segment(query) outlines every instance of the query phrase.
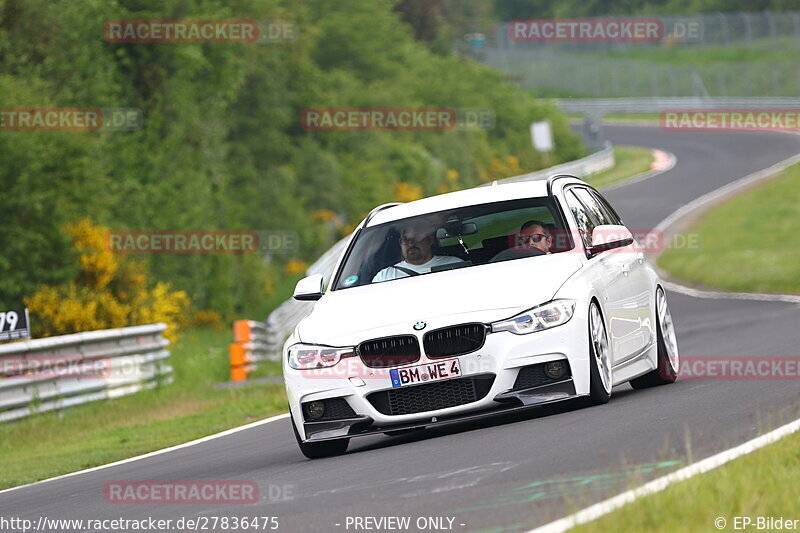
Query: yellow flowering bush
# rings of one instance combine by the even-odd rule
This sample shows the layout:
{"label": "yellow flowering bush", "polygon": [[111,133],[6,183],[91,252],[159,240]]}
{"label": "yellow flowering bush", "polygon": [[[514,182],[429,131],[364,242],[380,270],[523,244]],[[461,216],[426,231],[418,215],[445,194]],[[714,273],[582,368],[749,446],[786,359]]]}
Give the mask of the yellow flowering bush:
{"label": "yellow flowering bush", "polygon": [[88,218],[66,227],[66,232],[73,239],[73,244],[80,254],[79,261],[82,268],[76,279],[61,286],[42,286],[38,292],[24,300],[34,318],[33,325],[38,336],[48,336],[161,322],[169,324],[164,336],[174,341],[178,329],[187,322],[187,310],[191,301],[185,291],[172,291],[170,284],[159,282],[150,289],[145,263],[113,254],[107,244],[109,229],[96,225]]}
{"label": "yellow flowering bush", "polygon": [[309,265],[305,262],[301,260],[297,259],[290,259],[287,263],[284,269],[285,273],[290,276],[293,276],[304,272],[308,269]]}
{"label": "yellow flowering bush", "polygon": [[420,199],[423,195],[422,187],[421,186],[406,182],[399,182],[394,185],[394,190],[396,201],[403,202],[408,202]]}
{"label": "yellow flowering bush", "polygon": [[508,156],[504,159],[493,157],[488,167],[479,171],[482,181],[487,182],[514,176],[521,174],[519,159],[514,156]]}

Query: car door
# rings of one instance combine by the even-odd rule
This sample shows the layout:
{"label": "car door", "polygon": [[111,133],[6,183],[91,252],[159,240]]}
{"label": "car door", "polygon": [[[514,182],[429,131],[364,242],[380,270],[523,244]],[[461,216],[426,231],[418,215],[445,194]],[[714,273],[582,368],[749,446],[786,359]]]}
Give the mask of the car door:
{"label": "car door", "polygon": [[[602,252],[590,259],[591,268],[601,280],[603,290],[602,305],[612,348],[613,366],[639,354],[642,348],[641,324],[637,289],[629,282],[631,255],[627,247]],[[592,234],[596,226],[616,223],[590,194],[589,190],[583,187],[570,187],[566,194],[566,201],[576,219],[584,246],[588,248],[591,244]]]}
{"label": "car door", "polygon": [[[655,319],[654,314],[655,304],[651,284],[651,279],[645,264],[644,253],[641,246],[633,245],[620,250],[626,250],[621,255],[627,260],[623,268],[628,270],[627,282],[635,293],[640,329],[637,341],[634,346],[640,346],[639,351],[643,350],[655,342]],[[586,189],[613,224],[624,225],[619,216],[604,197],[598,192],[592,189]]]}

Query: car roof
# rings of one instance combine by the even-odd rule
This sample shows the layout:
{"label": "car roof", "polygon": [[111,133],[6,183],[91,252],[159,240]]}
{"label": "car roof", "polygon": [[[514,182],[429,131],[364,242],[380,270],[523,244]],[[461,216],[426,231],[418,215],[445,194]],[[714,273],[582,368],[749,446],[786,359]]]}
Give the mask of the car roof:
{"label": "car roof", "polygon": [[[406,218],[461,207],[491,203],[523,198],[547,197],[547,179],[502,183],[496,182],[491,185],[467,189],[425,198],[411,202],[399,204],[393,207],[379,210],[371,217],[367,226],[373,226]],[[571,182],[580,182],[572,177]]]}

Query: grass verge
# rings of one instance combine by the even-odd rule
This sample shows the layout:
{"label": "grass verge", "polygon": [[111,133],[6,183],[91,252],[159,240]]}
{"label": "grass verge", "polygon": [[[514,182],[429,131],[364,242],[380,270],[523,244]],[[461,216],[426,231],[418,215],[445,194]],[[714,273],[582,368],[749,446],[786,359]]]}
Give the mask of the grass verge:
{"label": "grass verge", "polygon": [[[572,532],[583,533],[602,531],[692,532],[699,531],[735,531],[735,517],[751,517],[754,521],[747,530],[756,531],[756,517],[783,517],[789,519],[800,519],[797,513],[797,503],[800,498],[800,433],[795,433],[778,441],[705,474],[671,486],[659,493],[642,498],[597,520],[572,529]],[[724,527],[720,528],[714,523],[719,517],[725,521]],[[774,530],[771,526],[759,530]]]}
{"label": "grass verge", "polygon": [[587,177],[584,179],[598,189],[608,185],[620,182],[650,170],[653,161],[653,157],[650,149],[633,146],[614,146],[615,160],[615,166],[608,170]]}
{"label": "grass verge", "polygon": [[[248,384],[243,386],[221,389],[213,385],[229,380],[228,345],[232,340],[231,331],[225,330],[200,329],[185,331],[173,347],[169,363],[174,369],[175,383],[158,388],[115,399],[78,406],[58,412],[45,413],[17,421],[0,425],[0,454],[3,458],[3,467],[0,471],[0,489],[10,487],[123,459],[185,442],[286,411],[285,389],[282,383]],[[280,375],[280,365],[269,363],[259,373]]]}
{"label": "grass verge", "polygon": [[766,182],[708,211],[675,241],[687,244],[669,248],[658,258],[658,265],[675,277],[690,282],[733,291],[749,292],[800,293],[800,164],[793,166]]}

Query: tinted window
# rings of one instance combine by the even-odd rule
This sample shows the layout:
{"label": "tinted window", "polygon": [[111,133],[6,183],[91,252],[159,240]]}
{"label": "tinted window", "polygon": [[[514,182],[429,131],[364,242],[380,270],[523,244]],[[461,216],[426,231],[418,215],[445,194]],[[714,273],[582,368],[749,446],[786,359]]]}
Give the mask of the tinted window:
{"label": "tinted window", "polygon": [[613,221],[612,223],[618,225],[624,225],[616,212],[610,205],[604,197],[597,192],[593,190],[588,190],[592,196],[599,204],[607,214],[609,219]]}
{"label": "tinted window", "polygon": [[566,194],[566,200],[570,210],[576,222],[578,230],[585,247],[588,248],[591,244],[591,234],[597,222],[591,217],[582,203],[580,202],[575,194],[575,189],[570,189]]}
{"label": "tinted window", "polygon": [[[480,265],[507,259],[519,259],[540,254],[527,250],[531,247],[522,227],[535,221],[551,239],[550,253],[565,251],[572,248],[559,209],[549,197],[523,199],[469,206],[402,219],[366,228],[359,233],[337,275],[334,290],[393,280],[412,275],[424,275]],[[420,257],[427,258],[420,264]]]}
{"label": "tinted window", "polygon": [[611,225],[616,224],[615,218],[609,213],[605,207],[600,204],[596,198],[588,189],[582,188],[574,188],[573,191],[574,192],[591,215],[597,225]]}

